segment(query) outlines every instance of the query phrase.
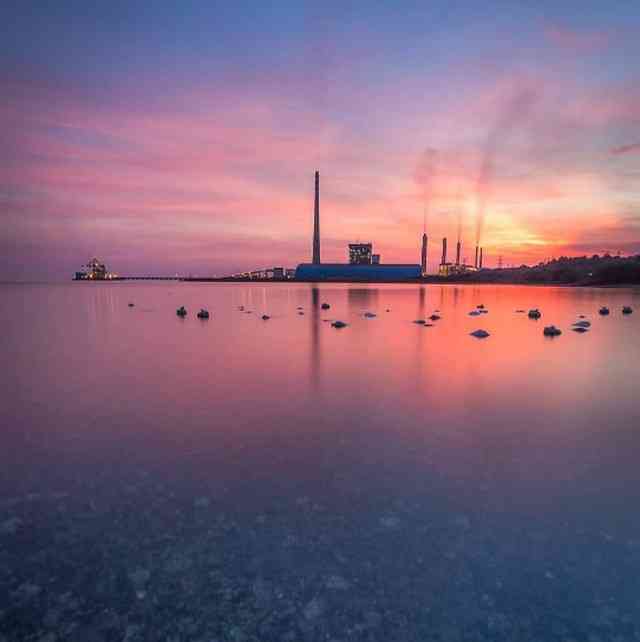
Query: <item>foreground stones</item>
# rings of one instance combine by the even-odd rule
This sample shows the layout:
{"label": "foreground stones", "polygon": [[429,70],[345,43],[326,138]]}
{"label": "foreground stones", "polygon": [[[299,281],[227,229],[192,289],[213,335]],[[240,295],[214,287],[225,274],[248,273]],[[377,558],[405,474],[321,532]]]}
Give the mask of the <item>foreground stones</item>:
{"label": "foreground stones", "polygon": [[546,326],[543,331],[544,336],[558,336],[562,334],[562,331],[555,326],[553,325],[549,325],[551,326]]}

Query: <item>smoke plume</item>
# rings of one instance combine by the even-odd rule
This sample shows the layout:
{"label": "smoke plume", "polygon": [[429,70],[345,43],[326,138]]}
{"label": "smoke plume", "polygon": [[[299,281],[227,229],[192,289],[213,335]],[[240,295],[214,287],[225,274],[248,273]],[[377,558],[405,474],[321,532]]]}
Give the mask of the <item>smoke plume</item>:
{"label": "smoke plume", "polygon": [[421,156],[418,165],[416,169],[414,178],[421,191],[424,209],[424,224],[427,225],[430,208],[433,195],[433,185],[436,172],[437,150],[433,148],[427,148]]}
{"label": "smoke plume", "polygon": [[629,144],[613,148],[610,151],[611,154],[616,155],[620,155],[629,153],[640,152],[640,143],[632,143],[634,144]]}
{"label": "smoke plume", "polygon": [[480,245],[484,228],[486,207],[494,172],[494,164],[501,147],[518,124],[526,118],[537,98],[536,93],[530,89],[523,89],[513,96],[493,127],[489,130],[482,154],[482,160],[476,184],[476,245]]}

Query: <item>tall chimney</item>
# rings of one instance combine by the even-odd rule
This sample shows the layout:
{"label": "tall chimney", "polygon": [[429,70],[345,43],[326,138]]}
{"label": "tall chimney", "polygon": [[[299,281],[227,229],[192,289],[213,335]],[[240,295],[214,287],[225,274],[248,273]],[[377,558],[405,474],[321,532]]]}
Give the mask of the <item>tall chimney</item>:
{"label": "tall chimney", "polygon": [[447,252],[447,240],[445,236],[442,240],[442,259],[441,263],[443,266],[446,262]]}
{"label": "tall chimney", "polygon": [[319,202],[319,172],[315,171],[315,191],[314,214],[314,225],[313,248],[312,264],[321,264],[320,255],[320,247]]}
{"label": "tall chimney", "polygon": [[478,245],[476,245],[475,252],[475,257],[474,266],[477,270],[478,266],[478,259],[479,249]]}
{"label": "tall chimney", "polygon": [[483,248],[480,248],[479,268],[480,269],[482,269],[483,261]]}
{"label": "tall chimney", "polygon": [[460,264],[461,242],[459,241],[457,242],[456,253],[456,265],[460,265]]}
{"label": "tall chimney", "polygon": [[421,272],[423,276],[427,274],[427,248],[428,238],[426,234],[427,233],[423,233],[422,241],[421,260]]}

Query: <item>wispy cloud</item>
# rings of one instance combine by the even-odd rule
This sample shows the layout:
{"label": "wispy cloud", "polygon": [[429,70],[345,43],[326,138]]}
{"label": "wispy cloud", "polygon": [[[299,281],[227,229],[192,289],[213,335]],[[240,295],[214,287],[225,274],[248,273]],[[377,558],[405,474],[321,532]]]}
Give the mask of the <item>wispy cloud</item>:
{"label": "wispy cloud", "polygon": [[610,33],[603,31],[591,31],[579,30],[570,28],[556,24],[548,24],[544,29],[544,33],[548,40],[556,47],[573,53],[584,54],[599,52],[605,49],[609,46],[611,39]]}
{"label": "wispy cloud", "polygon": [[637,143],[629,144],[612,148],[610,151],[611,154],[616,155],[622,155],[630,153],[635,153],[640,152],[640,142]]}

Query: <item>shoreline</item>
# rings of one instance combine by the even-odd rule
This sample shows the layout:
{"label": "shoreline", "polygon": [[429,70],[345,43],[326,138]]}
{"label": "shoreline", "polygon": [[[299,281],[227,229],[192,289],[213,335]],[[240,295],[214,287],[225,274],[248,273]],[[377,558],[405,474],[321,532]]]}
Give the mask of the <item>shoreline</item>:
{"label": "shoreline", "polygon": [[[159,281],[191,283],[222,283],[239,284],[243,283],[258,284],[326,284],[391,285],[492,285],[540,287],[586,288],[591,287],[615,289],[620,288],[640,287],[640,283],[593,283],[585,282],[577,283],[555,282],[524,282],[515,280],[455,279],[436,277],[429,277],[422,279],[396,280],[356,280],[352,279],[326,280],[280,279],[234,279],[222,277],[186,277],[182,278],[170,277],[120,277],[115,279],[93,280],[72,280],[72,282],[97,284],[102,283],[116,283],[140,281]],[[17,284],[38,282],[13,282]],[[50,283],[61,283],[56,281]]]}

